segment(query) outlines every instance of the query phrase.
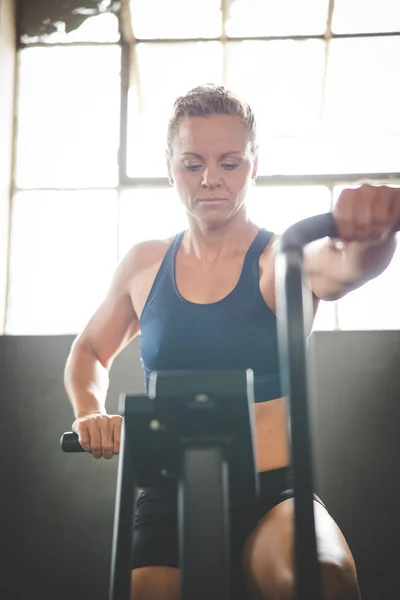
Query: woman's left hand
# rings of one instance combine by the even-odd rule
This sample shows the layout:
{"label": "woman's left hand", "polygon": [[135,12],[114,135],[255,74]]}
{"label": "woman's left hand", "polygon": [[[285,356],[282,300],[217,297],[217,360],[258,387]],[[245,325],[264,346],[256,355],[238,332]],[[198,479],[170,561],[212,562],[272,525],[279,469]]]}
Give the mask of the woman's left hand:
{"label": "woman's left hand", "polygon": [[400,188],[395,188],[388,186],[374,186],[365,184],[358,188],[343,190],[338,199],[333,213],[338,233],[341,239],[348,241],[372,242],[383,241],[396,231],[396,227],[400,220]]}

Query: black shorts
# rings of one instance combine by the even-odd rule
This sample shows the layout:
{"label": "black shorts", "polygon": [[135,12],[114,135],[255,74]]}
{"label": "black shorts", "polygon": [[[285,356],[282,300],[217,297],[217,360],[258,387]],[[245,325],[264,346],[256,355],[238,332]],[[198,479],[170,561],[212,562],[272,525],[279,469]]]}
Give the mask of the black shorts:
{"label": "black shorts", "polygon": [[[134,526],[133,555],[132,569],[148,566],[162,566],[179,567],[177,520],[177,493],[176,486],[172,485],[163,489],[151,489],[141,490],[137,502]],[[256,525],[268,511],[281,502],[294,496],[289,469],[284,468],[260,473],[260,493],[256,505],[255,510],[251,510],[251,514],[240,507],[240,503],[234,503],[230,511],[231,543],[231,562],[232,590],[235,590],[235,597],[244,598],[244,590],[242,578],[242,552],[246,539]],[[315,499],[325,507],[321,499],[314,495]]]}

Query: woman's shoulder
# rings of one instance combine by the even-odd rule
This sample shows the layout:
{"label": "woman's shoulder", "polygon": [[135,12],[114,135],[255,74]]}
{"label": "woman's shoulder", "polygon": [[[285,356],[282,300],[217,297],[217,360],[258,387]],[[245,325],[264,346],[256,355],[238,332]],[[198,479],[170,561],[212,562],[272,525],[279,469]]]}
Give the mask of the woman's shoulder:
{"label": "woman's shoulder", "polygon": [[152,239],[143,241],[136,244],[127,252],[124,260],[131,261],[137,265],[146,266],[164,257],[174,240],[176,236],[163,239]]}
{"label": "woman's shoulder", "polygon": [[129,280],[135,279],[152,270],[159,267],[166,255],[176,236],[163,239],[152,239],[143,241],[133,245],[125,255],[121,262],[126,264],[126,271]]}
{"label": "woman's shoulder", "polygon": [[263,230],[267,236],[267,242],[265,246],[261,255],[260,260],[265,260],[266,256],[270,257],[275,255],[279,245],[280,236],[270,231],[263,229]]}

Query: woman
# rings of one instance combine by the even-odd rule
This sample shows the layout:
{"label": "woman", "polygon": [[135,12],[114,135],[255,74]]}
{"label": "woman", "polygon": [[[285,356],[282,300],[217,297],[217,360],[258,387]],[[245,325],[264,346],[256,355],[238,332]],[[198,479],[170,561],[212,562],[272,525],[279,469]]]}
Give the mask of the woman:
{"label": "woman", "polygon": [[[276,332],[274,274],[275,235],[250,222],[246,214],[246,194],[257,174],[257,149],[255,119],[249,106],[220,86],[209,85],[198,87],[176,101],[168,132],[167,166],[170,180],[186,210],[189,228],[171,239],[141,243],[132,248],[119,266],[106,299],[74,343],[66,366],[65,383],[76,416],[72,429],[78,433],[81,445],[96,458],[110,458],[119,451],[121,417],[106,414],[105,403],[110,368],[115,357],[141,330],[140,349],[147,382],[151,370],[249,368],[255,371],[255,425],[257,466],[260,473],[261,494],[255,515],[242,514],[239,494],[231,510],[233,588],[236,598],[288,599],[294,597],[293,548],[293,495],[288,474],[289,455],[284,398],[280,397]],[[367,186],[343,192],[333,213],[343,244],[326,238],[305,248],[305,275],[314,295],[316,309],[319,299],[337,299],[383,271],[388,266],[395,250],[394,228],[400,217],[399,190]],[[135,524],[132,600],[174,600],[179,598],[176,509],[176,488],[171,484],[162,489],[141,491],[138,501]],[[354,560],[342,533],[319,498],[315,497],[316,534],[326,600],[355,600],[360,597]]]}

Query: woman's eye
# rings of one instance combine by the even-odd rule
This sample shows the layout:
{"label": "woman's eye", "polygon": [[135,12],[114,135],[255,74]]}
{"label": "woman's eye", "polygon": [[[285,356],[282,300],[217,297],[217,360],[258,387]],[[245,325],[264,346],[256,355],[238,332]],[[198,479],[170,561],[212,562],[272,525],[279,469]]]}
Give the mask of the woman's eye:
{"label": "woman's eye", "polygon": [[203,166],[201,165],[185,165],[185,168],[190,171],[197,171]]}
{"label": "woman's eye", "polygon": [[[198,171],[204,166],[200,164],[195,164],[193,165],[184,165],[185,169],[189,171],[194,172]],[[236,169],[239,165],[238,164],[222,163],[222,167],[226,170],[232,170]]]}

